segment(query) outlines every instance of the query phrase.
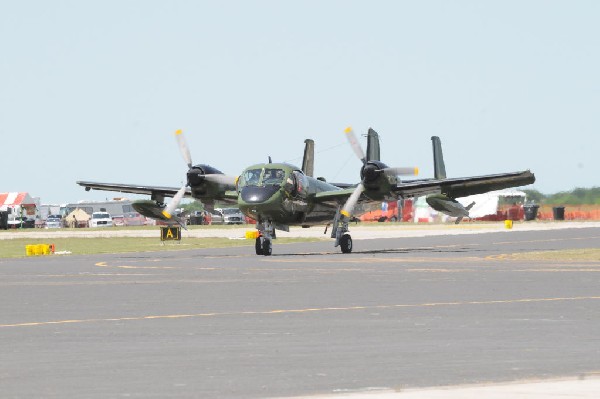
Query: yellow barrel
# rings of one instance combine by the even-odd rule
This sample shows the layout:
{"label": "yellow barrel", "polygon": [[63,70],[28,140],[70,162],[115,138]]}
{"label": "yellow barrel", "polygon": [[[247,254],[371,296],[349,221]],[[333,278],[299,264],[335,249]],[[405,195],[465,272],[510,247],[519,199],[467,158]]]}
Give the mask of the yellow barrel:
{"label": "yellow barrel", "polygon": [[41,248],[39,244],[34,244],[33,246],[32,244],[33,250],[33,255],[37,255],[36,256],[41,254]]}
{"label": "yellow barrel", "polygon": [[41,244],[42,246],[42,254],[45,255],[49,255],[51,253],[50,249],[50,245],[48,244]]}
{"label": "yellow barrel", "polygon": [[513,221],[511,220],[505,220],[505,225],[506,229],[512,229],[513,225]]}
{"label": "yellow barrel", "polygon": [[26,256],[30,256],[35,255],[35,246],[33,245],[27,245],[25,246],[26,250]]}

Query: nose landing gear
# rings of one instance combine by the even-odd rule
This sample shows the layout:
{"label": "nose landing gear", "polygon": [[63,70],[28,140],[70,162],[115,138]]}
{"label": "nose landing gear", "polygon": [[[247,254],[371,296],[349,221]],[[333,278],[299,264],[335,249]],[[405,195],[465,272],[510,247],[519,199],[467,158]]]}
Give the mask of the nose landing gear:
{"label": "nose landing gear", "polygon": [[340,246],[342,253],[352,253],[353,244],[352,239],[349,232],[348,224],[348,220],[341,213],[338,207],[332,226],[331,238],[335,238],[335,242],[334,246],[336,247]]}
{"label": "nose landing gear", "polygon": [[272,253],[272,244],[270,239],[267,239],[263,237],[258,237],[255,242],[255,246],[256,254],[259,255],[270,256]]}
{"label": "nose landing gear", "polygon": [[275,230],[271,222],[267,220],[268,221],[257,222],[256,227],[259,232],[259,237],[256,238],[255,243],[255,249],[256,255],[260,255],[269,256],[272,254],[272,239],[276,239]]}

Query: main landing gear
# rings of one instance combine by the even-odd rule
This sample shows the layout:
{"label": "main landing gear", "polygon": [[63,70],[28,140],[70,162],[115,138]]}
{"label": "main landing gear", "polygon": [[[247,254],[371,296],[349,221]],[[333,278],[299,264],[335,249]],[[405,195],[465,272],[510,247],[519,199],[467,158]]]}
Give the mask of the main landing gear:
{"label": "main landing gear", "polygon": [[265,221],[261,222],[257,222],[256,227],[259,232],[259,237],[256,238],[255,243],[255,247],[256,255],[260,255],[269,256],[272,254],[272,239],[276,239],[275,229],[270,221]]}
{"label": "main landing gear", "polygon": [[336,247],[340,246],[342,253],[352,253],[353,244],[352,239],[349,233],[348,225],[348,221],[340,212],[340,208],[338,208],[332,226],[331,238],[335,238],[335,242],[334,246]]}

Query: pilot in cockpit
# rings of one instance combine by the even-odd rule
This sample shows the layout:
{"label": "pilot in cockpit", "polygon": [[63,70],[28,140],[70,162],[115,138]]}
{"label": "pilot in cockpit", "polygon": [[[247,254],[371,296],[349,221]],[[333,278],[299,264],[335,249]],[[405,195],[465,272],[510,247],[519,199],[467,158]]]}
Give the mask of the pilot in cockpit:
{"label": "pilot in cockpit", "polygon": [[272,170],[267,170],[265,171],[265,175],[263,178],[263,182],[266,184],[279,184],[283,182],[284,176],[285,174],[283,170],[279,169],[270,169]]}

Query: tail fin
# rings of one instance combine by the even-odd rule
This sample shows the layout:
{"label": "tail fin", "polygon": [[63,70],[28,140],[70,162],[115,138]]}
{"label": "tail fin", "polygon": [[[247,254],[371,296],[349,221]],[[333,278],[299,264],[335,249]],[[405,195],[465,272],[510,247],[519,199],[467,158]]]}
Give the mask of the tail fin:
{"label": "tail fin", "polygon": [[380,161],[380,152],[379,137],[378,133],[371,128],[370,127],[368,131],[367,142],[367,152],[366,157],[367,161],[375,160],[376,161]]}
{"label": "tail fin", "polygon": [[[465,209],[467,212],[468,215],[468,211],[475,205],[475,202],[470,203]],[[463,217],[464,216],[461,216],[456,219],[455,224],[459,224],[462,221]],[[469,216],[468,216],[469,218],[471,217]]]}
{"label": "tail fin", "polygon": [[305,141],[304,158],[303,156],[302,170],[306,176],[314,177],[314,141],[311,139],[306,139]]}
{"label": "tail fin", "polygon": [[441,144],[441,139],[437,136],[432,136],[431,138],[433,147],[434,169],[434,177],[437,179],[446,179],[446,173],[445,166]]}

